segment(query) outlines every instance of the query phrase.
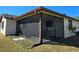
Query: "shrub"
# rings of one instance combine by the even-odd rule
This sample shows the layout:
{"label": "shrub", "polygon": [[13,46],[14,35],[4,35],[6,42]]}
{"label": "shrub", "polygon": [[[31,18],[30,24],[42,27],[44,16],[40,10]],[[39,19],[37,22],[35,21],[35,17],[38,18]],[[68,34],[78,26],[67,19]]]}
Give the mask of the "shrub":
{"label": "shrub", "polygon": [[70,30],[73,32],[78,28],[75,26],[73,27],[69,27],[69,31]]}

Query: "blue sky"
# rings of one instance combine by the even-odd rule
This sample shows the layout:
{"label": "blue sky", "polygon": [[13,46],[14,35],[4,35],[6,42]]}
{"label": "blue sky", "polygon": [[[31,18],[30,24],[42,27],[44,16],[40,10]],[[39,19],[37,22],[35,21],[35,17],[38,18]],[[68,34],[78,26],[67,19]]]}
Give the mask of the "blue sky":
{"label": "blue sky", "polygon": [[[39,6],[0,6],[0,14],[6,13],[4,14],[8,13],[9,14],[18,15],[16,16],[22,15],[22,14],[27,12],[38,7]],[[75,17],[79,16],[79,6],[43,6],[45,7],[52,10],[59,12],[63,14],[69,15],[70,16]]]}

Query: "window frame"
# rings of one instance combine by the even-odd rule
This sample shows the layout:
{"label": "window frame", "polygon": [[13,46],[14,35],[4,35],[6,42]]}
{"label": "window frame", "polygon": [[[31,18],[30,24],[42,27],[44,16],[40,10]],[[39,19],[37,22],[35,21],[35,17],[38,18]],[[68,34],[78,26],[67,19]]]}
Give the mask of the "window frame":
{"label": "window frame", "polygon": [[70,20],[68,21],[69,25],[68,23],[69,28],[73,27],[72,22],[72,20]]}

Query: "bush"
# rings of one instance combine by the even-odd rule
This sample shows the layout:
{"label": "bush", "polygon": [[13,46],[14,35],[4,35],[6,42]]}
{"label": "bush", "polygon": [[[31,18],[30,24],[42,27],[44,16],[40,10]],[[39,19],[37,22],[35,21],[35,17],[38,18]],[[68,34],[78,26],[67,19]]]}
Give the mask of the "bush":
{"label": "bush", "polygon": [[75,26],[73,27],[69,27],[69,31],[70,30],[73,32],[78,28]]}

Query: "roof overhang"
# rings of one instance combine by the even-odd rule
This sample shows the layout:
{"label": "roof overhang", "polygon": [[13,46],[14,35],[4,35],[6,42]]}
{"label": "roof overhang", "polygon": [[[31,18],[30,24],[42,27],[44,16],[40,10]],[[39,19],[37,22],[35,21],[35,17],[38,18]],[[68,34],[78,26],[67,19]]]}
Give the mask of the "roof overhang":
{"label": "roof overhang", "polygon": [[59,13],[55,11],[53,11],[43,7],[38,7],[40,8],[37,8],[33,10],[22,15],[16,18],[16,20],[20,20],[34,15],[40,13],[42,13],[54,16],[60,17],[64,18],[64,17],[74,20],[79,21],[79,20],[76,19],[72,17],[68,16],[64,14]]}

